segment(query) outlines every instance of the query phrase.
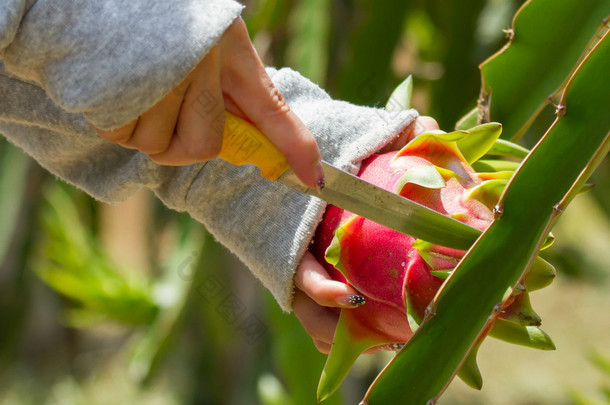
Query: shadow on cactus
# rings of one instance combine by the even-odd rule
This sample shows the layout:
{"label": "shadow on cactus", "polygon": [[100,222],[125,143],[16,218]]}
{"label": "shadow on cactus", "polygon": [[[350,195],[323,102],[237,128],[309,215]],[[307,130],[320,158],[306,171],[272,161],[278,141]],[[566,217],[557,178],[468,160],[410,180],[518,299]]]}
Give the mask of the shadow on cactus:
{"label": "shadow on cactus", "polygon": [[[428,308],[444,281],[458,264],[466,252],[436,245],[395,231],[334,206],[329,206],[314,240],[312,251],[334,279],[347,283],[367,298],[366,304],[355,309],[342,309],[331,350],[319,383],[318,400],[324,400],[336,390],[360,354],[370,348],[382,345],[394,345],[398,348],[409,339],[427,314]],[[490,151],[496,144],[501,132],[501,124],[487,123],[468,130],[446,133],[439,131],[420,135],[399,151],[373,156],[363,162],[359,177],[482,231],[494,220],[494,208],[511,176],[511,170],[476,172],[471,165]],[[555,349],[551,339],[539,328],[541,320],[531,307],[528,292],[544,287],[553,280],[556,270],[548,263],[538,257],[536,262],[510,297],[499,311],[492,327],[487,331],[489,335],[509,342],[546,350]],[[482,381],[475,359],[480,340],[457,374],[469,385],[480,390]]]}

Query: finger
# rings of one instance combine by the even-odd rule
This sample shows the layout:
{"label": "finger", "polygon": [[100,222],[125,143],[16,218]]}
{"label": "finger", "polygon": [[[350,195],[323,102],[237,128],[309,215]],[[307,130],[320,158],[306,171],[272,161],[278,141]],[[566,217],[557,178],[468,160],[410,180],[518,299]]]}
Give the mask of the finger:
{"label": "finger", "polygon": [[245,120],[248,120],[248,117],[246,115],[233,100],[230,96],[224,93],[223,94],[223,98],[226,110],[236,116]]}
{"label": "finger", "polygon": [[181,85],[169,93],[160,101],[141,116],[131,138],[129,140],[119,143],[125,147],[137,149],[147,154],[154,155],[159,155],[167,150],[174,134],[176,124],[185,92],[188,86]]}
{"label": "finger", "polygon": [[423,133],[431,131],[440,129],[438,124],[436,120],[429,116],[421,116],[416,119],[415,123],[415,127],[413,131],[415,137]]}
{"label": "finger", "polygon": [[301,290],[318,304],[327,307],[338,307],[353,308],[363,304],[366,300],[360,295],[350,286],[340,281],[332,280],[326,271],[309,252],[306,252],[294,276],[294,281],[297,288]]}
{"label": "finger", "polygon": [[379,153],[384,153],[401,149],[404,146],[417,136],[430,131],[440,129],[435,119],[428,116],[419,116],[407,126],[403,128],[397,138],[396,138],[379,151]]}
{"label": "finger", "polygon": [[320,162],[320,153],[316,142],[313,136],[303,123],[290,108],[279,91],[268,76],[250,41],[243,21],[238,19],[228,30],[229,35],[225,34],[221,40],[222,88],[255,125],[259,128],[286,157],[297,176],[308,186],[313,188],[323,185],[323,174]]}
{"label": "finger", "polygon": [[314,340],[327,344],[331,344],[333,339],[339,316],[330,309],[319,305],[300,290],[297,290],[293,302],[293,309],[296,316],[299,320],[305,330]]}
{"label": "finger", "polygon": [[170,92],[141,116],[131,138],[125,142],[121,142],[120,145],[129,148],[137,149],[150,155],[157,155],[166,151],[173,137],[176,124],[184,96],[188,87],[188,83],[185,79],[180,85]]}
{"label": "finger", "polygon": [[92,127],[98,134],[101,137],[112,143],[119,143],[127,142],[132,138],[133,132],[136,127],[138,123],[138,118],[128,123],[121,127],[111,130],[103,130],[94,126],[90,123]]}
{"label": "finger", "polygon": [[315,339],[313,339],[313,342],[318,351],[319,351],[324,354],[328,354],[329,353],[331,348],[331,344]]}
{"label": "finger", "polygon": [[175,128],[175,132],[168,147],[163,153],[151,155],[152,160],[168,165],[185,165],[213,159],[218,155],[222,145],[222,137],[224,126],[224,105],[222,93],[220,86],[218,50],[215,46],[188,77],[189,85],[184,95],[184,99],[180,109]]}

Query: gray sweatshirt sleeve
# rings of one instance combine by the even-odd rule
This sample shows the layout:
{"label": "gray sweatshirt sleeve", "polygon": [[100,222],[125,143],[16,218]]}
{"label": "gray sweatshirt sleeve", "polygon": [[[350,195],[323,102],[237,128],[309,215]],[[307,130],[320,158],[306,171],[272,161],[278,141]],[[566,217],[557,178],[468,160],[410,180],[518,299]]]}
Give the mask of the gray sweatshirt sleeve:
{"label": "gray sweatshirt sleeve", "polygon": [[[189,72],[182,65],[196,62],[207,50],[202,44],[187,40],[194,32],[183,30],[184,40],[162,40],[156,45],[170,48],[157,50],[161,56],[174,51],[171,47],[177,43],[186,44],[165,63],[153,63],[138,74],[122,71],[129,68],[117,53],[116,65],[104,65],[104,69],[98,70],[84,60],[71,59],[70,52],[51,43],[65,41],[65,47],[71,48],[62,31],[55,39],[44,39],[52,49],[21,51],[11,48],[28,29],[17,28],[3,15],[0,19],[0,43],[4,50],[5,64],[0,63],[0,132],[53,173],[102,201],[110,203],[126,199],[141,188],[150,189],[167,206],[178,211],[186,211],[210,230],[216,238],[238,256],[273,294],[284,310],[290,310],[293,292],[292,276],[326,207],[322,201],[261,178],[256,168],[248,167],[237,168],[221,160],[181,167],[168,167],[155,164],[144,154],[109,143],[96,135],[84,117],[109,128],[125,122],[164,95],[160,88],[168,90]],[[290,69],[269,69],[268,73],[292,109],[304,122],[315,136],[325,160],[351,172],[357,171],[359,161],[372,154],[389,141],[418,115],[412,110],[394,113],[333,100],[320,88]],[[98,81],[95,71],[99,74],[117,75],[118,79],[109,77],[108,87],[119,86],[128,97],[112,96],[101,82],[89,88],[88,80]],[[217,37],[233,18],[217,18],[205,32],[219,30]],[[54,54],[47,67],[33,68],[39,61],[28,53]],[[32,7],[24,3],[22,13],[14,12],[15,18],[31,18]],[[187,2],[195,4],[228,4],[232,7],[233,2],[209,1]],[[171,28],[154,34],[160,39],[165,32],[177,35],[169,22]],[[55,70],[63,82],[46,72]],[[160,13],[157,27],[166,26]],[[124,109],[132,109],[129,114],[116,106],[122,103]],[[74,65],[75,79],[68,75]],[[133,109],[128,102],[129,96],[134,98]],[[176,17],[168,8],[169,20]],[[162,8],[161,2],[147,1]],[[83,92],[77,82],[88,88]],[[25,2],[8,0],[15,5]],[[75,4],[88,3],[72,0]],[[38,18],[49,18],[43,13]]]}
{"label": "gray sweatshirt sleeve", "polygon": [[138,117],[180,83],[197,65],[210,48],[241,12],[243,6],[232,0],[20,0],[1,0],[0,5],[0,56],[7,70],[20,78],[38,84],[56,104],[66,111],[81,113],[98,128],[107,129],[118,127]]}

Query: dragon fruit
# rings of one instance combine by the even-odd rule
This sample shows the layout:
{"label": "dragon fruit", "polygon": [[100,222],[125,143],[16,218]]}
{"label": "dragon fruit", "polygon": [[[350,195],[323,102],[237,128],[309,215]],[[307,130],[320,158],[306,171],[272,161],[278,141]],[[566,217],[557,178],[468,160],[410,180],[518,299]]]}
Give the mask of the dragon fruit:
{"label": "dragon fruit", "polygon": [[[432,244],[395,231],[334,206],[329,206],[316,233],[311,251],[324,266],[333,279],[347,283],[367,299],[365,304],[354,309],[342,309],[331,349],[318,387],[318,400],[323,400],[339,386],[360,354],[368,349],[378,346],[398,347],[410,338],[426,315],[427,309],[444,282],[466,252]],[[399,151],[373,156],[364,161],[358,176],[370,182],[480,230],[484,231],[494,219],[494,207],[513,172],[505,171],[476,172],[471,164],[485,154],[500,135],[500,124],[490,123],[469,130],[449,133],[438,131],[418,136]],[[493,325],[487,332],[491,336],[515,343],[546,350],[555,348],[550,338],[538,328],[541,320],[531,308],[528,292],[546,286],[555,276],[553,266],[538,258],[517,289],[509,291]],[[481,388],[482,379],[476,363],[476,352],[481,342],[477,343],[457,375],[474,388]]]}

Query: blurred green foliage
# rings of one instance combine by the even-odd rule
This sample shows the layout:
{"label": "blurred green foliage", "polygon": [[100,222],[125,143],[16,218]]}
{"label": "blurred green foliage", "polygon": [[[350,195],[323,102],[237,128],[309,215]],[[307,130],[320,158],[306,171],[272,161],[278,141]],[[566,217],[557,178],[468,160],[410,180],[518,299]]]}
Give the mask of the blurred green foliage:
{"label": "blurred green foliage", "polygon": [[606,405],[610,404],[610,356],[597,352],[593,352],[590,356],[590,361],[593,366],[597,368],[604,377],[599,389],[599,393],[587,393],[579,390],[573,389],[569,391],[569,396],[575,405]]}
{"label": "blurred green foliage", "polygon": [[[143,268],[128,268],[101,247],[102,206],[77,190],[61,184],[0,137],[0,378],[0,404],[108,404],[112,403],[181,404],[217,404],[306,405],[315,403],[315,388],[326,357],[317,352],[295,317],[282,313],[268,293],[202,227],[188,217],[170,212],[155,201],[147,213],[149,238],[141,241],[149,257]],[[385,0],[248,0],[244,15],[256,48],[269,66],[291,66],[329,91],[333,97],[365,105],[382,106],[393,88],[410,73],[414,80],[414,107],[436,118],[443,129],[450,130],[456,120],[476,105],[481,78],[477,66],[505,42],[505,30],[522,0]],[[607,262],[591,255],[590,244],[579,243],[587,236],[576,235],[574,239],[559,241],[548,251],[559,270],[572,274],[578,282],[605,285],[608,273]],[[597,185],[586,198],[595,209],[595,223],[607,228],[610,216],[610,168],[606,159],[593,178]],[[330,404],[351,404],[360,399],[379,366],[375,360],[365,360],[350,377],[341,393],[326,401]],[[529,147],[533,141],[525,137],[523,141]]]}

